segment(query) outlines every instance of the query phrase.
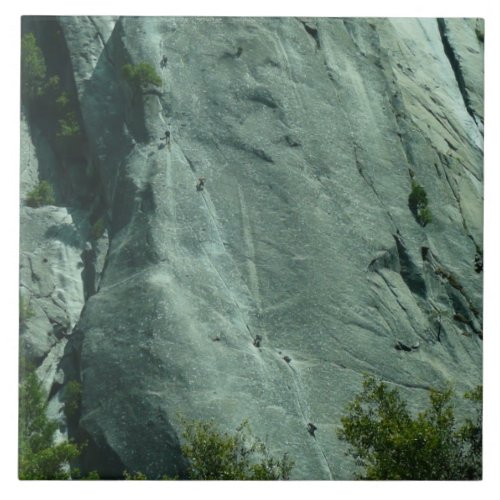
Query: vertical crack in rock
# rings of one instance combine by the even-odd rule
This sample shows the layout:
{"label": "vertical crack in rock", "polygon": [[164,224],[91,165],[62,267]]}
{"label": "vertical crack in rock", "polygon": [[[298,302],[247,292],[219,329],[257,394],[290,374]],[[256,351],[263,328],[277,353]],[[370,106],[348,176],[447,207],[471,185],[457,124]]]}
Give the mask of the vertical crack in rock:
{"label": "vertical crack in rock", "polygon": [[448,186],[457,204],[458,209],[462,220],[462,225],[465,232],[475,245],[476,249],[480,248],[474,237],[468,228],[463,211],[463,208],[461,202],[460,197],[456,191],[449,176],[447,170],[447,166],[449,169],[449,163],[445,155],[436,150],[437,153],[443,167],[442,170]]}
{"label": "vertical crack in rock", "polygon": [[109,53],[108,49],[107,42],[103,36],[97,24],[93,18],[93,16],[87,16],[88,20],[91,22],[94,27],[96,31],[97,36],[99,39],[102,45],[104,53],[108,62],[109,62],[112,67],[115,67],[115,64],[112,58]]}
{"label": "vertical crack in rock", "polygon": [[347,125],[351,139],[354,162],[358,172],[362,178],[372,191],[381,207],[386,211],[388,218],[396,230],[397,227],[392,216],[382,200],[374,185],[373,180],[367,177],[364,171],[364,166],[362,160],[359,159],[358,152],[359,146],[350,120],[349,115],[343,107],[336,88],[337,84],[325,57],[324,63],[324,67],[327,73],[328,78],[332,83],[334,91],[336,95],[337,102],[339,102],[339,108],[344,116],[344,120]]}
{"label": "vertical crack in rock", "polygon": [[[306,399],[304,397],[305,392],[298,372],[289,363],[289,369],[291,370],[295,391],[295,399],[299,413],[302,417],[305,428],[312,419],[310,409]],[[323,448],[317,440],[315,440],[315,444],[321,455],[329,475],[329,479],[332,480],[333,478],[332,470]]]}
{"label": "vertical crack in rock", "polygon": [[448,30],[446,26],[446,20],[442,18],[438,18],[437,21],[439,31],[445,54],[449,61],[455,77],[458,87],[463,99],[465,108],[474,121],[476,123],[477,123],[474,111],[472,109],[465,82],[459,60],[452,46],[448,37]]}

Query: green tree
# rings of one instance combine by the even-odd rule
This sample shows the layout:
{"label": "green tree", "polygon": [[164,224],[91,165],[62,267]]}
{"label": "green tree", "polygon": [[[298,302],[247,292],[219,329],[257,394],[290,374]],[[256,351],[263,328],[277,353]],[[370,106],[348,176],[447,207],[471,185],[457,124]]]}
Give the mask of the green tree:
{"label": "green tree", "polygon": [[475,407],[475,414],[473,418],[467,418],[464,425],[460,429],[460,436],[464,444],[463,457],[463,464],[462,475],[468,479],[476,479],[481,478],[482,474],[482,418],[483,414],[482,409],[482,392],[482,386],[478,386],[472,391],[465,393],[464,397],[472,402]]}
{"label": "green tree", "polygon": [[[442,392],[430,391],[430,406],[414,418],[410,414],[405,403],[396,389],[390,390],[387,385],[370,377],[365,377],[363,390],[347,408],[348,414],[341,418],[342,427],[338,431],[339,438],[350,445],[349,452],[364,470],[357,478],[366,479],[435,480],[466,479],[480,479],[482,474],[481,461],[481,440],[482,430],[481,413],[479,409],[474,420],[469,420],[459,429],[456,425],[453,406],[451,401],[453,394],[450,388]],[[477,388],[469,398],[480,407],[482,402],[478,395],[482,388]]]}
{"label": "green tree", "polygon": [[21,40],[21,90],[23,99],[30,101],[40,96],[44,93],[46,74],[46,67],[44,58],[41,50],[33,33],[26,33]]}
{"label": "green tree", "polygon": [[428,199],[427,194],[424,188],[412,177],[411,184],[412,188],[408,199],[408,203],[409,207],[417,221],[421,226],[425,227],[428,223],[432,222],[432,215],[430,210],[428,207]]}
{"label": "green tree", "polygon": [[161,78],[150,63],[142,62],[136,65],[126,64],[122,67],[122,75],[127,82],[131,85],[134,91],[144,92],[149,85],[161,86],[162,82]]}
{"label": "green tree", "polygon": [[40,382],[33,371],[24,375],[20,385],[19,400],[19,478],[26,480],[49,479],[68,479],[70,476],[68,462],[78,456],[79,450],[75,444],[67,442],[54,444],[54,434],[57,429],[57,422],[49,419],[46,414],[47,406],[46,398]]}
{"label": "green tree", "polygon": [[418,220],[420,224],[424,227],[429,223],[432,222],[432,214],[429,208],[427,206],[418,210]]}
{"label": "green tree", "polygon": [[60,139],[63,138],[73,138],[79,136],[80,132],[80,127],[76,115],[76,111],[67,111],[62,118],[58,119],[58,129],[56,133],[56,137]]}
{"label": "green tree", "polygon": [[285,453],[280,460],[271,456],[263,442],[253,435],[246,420],[239,426],[234,434],[222,433],[218,431],[213,422],[195,422],[185,422],[185,428],[183,435],[185,442],[181,449],[188,462],[188,478],[196,480],[271,480],[288,479],[293,463]]}
{"label": "green tree", "polygon": [[57,122],[58,124],[56,133],[56,137],[60,140],[65,140],[74,138],[80,135],[80,126],[77,117],[76,106],[74,101],[67,92],[63,92],[55,98],[54,96],[55,107],[58,118]]}
{"label": "green tree", "polygon": [[62,115],[67,111],[70,106],[70,98],[68,92],[62,92],[55,100],[56,108],[59,114]]}

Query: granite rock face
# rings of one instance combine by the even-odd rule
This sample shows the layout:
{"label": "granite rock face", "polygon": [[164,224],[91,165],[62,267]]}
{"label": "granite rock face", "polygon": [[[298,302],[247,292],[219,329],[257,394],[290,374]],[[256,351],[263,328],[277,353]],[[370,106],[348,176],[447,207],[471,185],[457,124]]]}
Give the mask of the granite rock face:
{"label": "granite rock face", "polygon": [[[414,410],[423,407],[429,387],[442,387],[449,381],[461,392],[482,382],[482,276],[474,262],[482,257],[483,115],[483,30],[481,20],[413,19],[171,18],[64,17],[24,19],[24,30],[36,33],[49,64],[57,51],[66,86],[74,96],[85,141],[78,156],[68,158],[54,153],[37,120],[22,120],[21,195],[42,178],[53,179],[59,206],[21,209],[21,287],[37,307],[22,333],[31,356],[46,376],[53,400],[62,398],[60,389],[68,379],[81,381],[82,400],[78,424],[69,432],[89,442],[81,469],[99,471],[103,477],[120,477],[124,470],[141,471],[152,477],[184,470],[180,453],[181,417],[216,421],[222,429],[233,430],[245,417],[275,455],[287,452],[296,462],[293,479],[350,479],[354,466],[335,434],[346,405],[360,389],[363,373],[373,374],[400,388]],[[122,77],[123,64],[152,63],[163,81],[137,94]],[[423,225],[408,204],[413,181],[424,187],[433,221]],[[85,292],[88,261],[98,275],[90,292]],[[106,232],[93,240],[91,228],[98,218],[105,222]],[[88,241],[97,258],[89,261],[84,252]],[[53,32],[63,41],[54,50]],[[167,129],[171,135],[170,144],[161,139]],[[308,431],[309,422],[317,428],[313,437]],[[200,176],[206,180],[202,189],[196,187]]]}

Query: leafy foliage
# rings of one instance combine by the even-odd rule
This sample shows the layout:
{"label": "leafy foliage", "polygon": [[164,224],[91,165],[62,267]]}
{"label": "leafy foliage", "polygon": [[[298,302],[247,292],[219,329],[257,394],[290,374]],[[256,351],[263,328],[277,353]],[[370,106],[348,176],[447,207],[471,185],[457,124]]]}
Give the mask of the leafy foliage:
{"label": "leafy foliage", "polygon": [[412,188],[411,192],[409,196],[409,205],[412,207],[420,208],[428,205],[428,200],[426,192],[422,186],[414,179],[412,179]]}
{"label": "leafy foliage", "polygon": [[34,33],[26,33],[21,40],[21,90],[23,98],[31,101],[37,97],[43,95],[45,86],[46,72],[46,66],[42,51],[38,45]]}
{"label": "leafy foliage", "polygon": [[45,180],[40,182],[33,190],[28,193],[26,200],[26,204],[31,207],[36,208],[47,205],[51,205],[55,203],[54,192],[52,186]]}
{"label": "leafy foliage", "polygon": [[390,390],[387,385],[370,377],[365,377],[363,390],[347,408],[348,414],[341,419],[342,426],[338,431],[338,437],[351,445],[349,452],[364,469],[364,473],[357,476],[362,479],[439,480],[464,479],[480,479],[482,474],[481,457],[482,442],[481,397],[482,390],[480,387],[467,396],[479,407],[475,420],[467,420],[464,426],[457,430],[451,398],[453,394],[450,388],[443,392],[430,391],[430,407],[413,418],[408,411],[405,403],[396,389]]}
{"label": "leafy foliage", "polygon": [[134,90],[145,91],[147,86],[150,85],[160,86],[163,82],[152,65],[145,62],[143,62],[136,65],[126,64],[122,67],[122,75],[126,81],[128,81]]}
{"label": "leafy foliage", "polygon": [[85,475],[82,479],[87,480],[99,480],[100,478],[99,474],[95,471],[92,471],[88,473],[86,477]]}
{"label": "leafy foliage", "polygon": [[75,111],[68,111],[62,118],[58,120],[58,129],[55,135],[59,138],[70,138],[78,136],[80,133],[80,127],[76,115]]}
{"label": "leafy foliage", "polygon": [[418,212],[418,219],[420,224],[424,227],[429,223],[432,222],[432,215],[429,208],[427,207],[423,207],[425,208],[421,208]]}
{"label": "leafy foliage", "polygon": [[66,385],[64,395],[64,411],[67,418],[71,418],[75,417],[78,413],[80,409],[81,399],[81,384],[75,380],[70,380]]}
{"label": "leafy foliage", "polygon": [[131,473],[127,471],[124,471],[123,474],[125,480],[146,480],[148,479],[146,475],[141,472],[135,472]]}
{"label": "leafy foliage", "polygon": [[409,196],[408,201],[409,207],[416,219],[419,224],[424,227],[429,223],[432,222],[432,215],[430,210],[428,207],[428,199],[427,194],[424,188],[413,178],[412,181],[412,189]]}
{"label": "leafy foliage", "polygon": [[75,106],[68,93],[63,91],[55,100],[56,110],[58,118],[57,123],[58,123],[56,136],[59,140],[77,137],[80,133],[80,126],[76,115]]}
{"label": "leafy foliage", "polygon": [[75,468],[71,469],[71,479],[80,480],[99,480],[101,479],[97,471],[92,471],[90,472],[86,475],[85,476],[81,474],[80,470],[78,468]]}
{"label": "leafy foliage", "polygon": [[464,444],[463,457],[463,468],[464,476],[468,479],[477,479],[481,478],[482,472],[482,386],[478,386],[472,391],[465,393],[464,397],[472,402],[475,406],[475,419],[467,418],[464,425],[460,429],[460,436]]}
{"label": "leafy foliage", "polygon": [[[75,100],[71,98],[68,92],[61,91],[61,79],[57,74],[48,78],[44,57],[33,33],[28,33],[22,37],[22,96],[33,115],[42,119],[45,127],[49,123],[53,124],[58,145],[67,153],[78,147],[81,136],[81,130],[77,115],[77,106]],[[48,127],[52,129],[52,125]]]}
{"label": "leafy foliage", "polygon": [[285,453],[281,460],[271,456],[262,441],[252,435],[249,425],[245,420],[238,428],[235,434],[222,433],[217,430],[213,422],[195,422],[185,422],[185,430],[183,434],[186,443],[181,447],[184,456],[189,460],[188,473],[188,478],[196,480],[269,480],[288,479],[293,463]]}
{"label": "leafy foliage", "polygon": [[67,92],[62,92],[55,100],[55,102],[57,109],[59,113],[64,113],[68,108],[70,104],[70,100],[69,96]]}
{"label": "leafy foliage", "polygon": [[76,445],[68,442],[54,444],[54,434],[57,428],[57,422],[51,420],[46,416],[47,402],[41,384],[35,373],[31,372],[25,375],[20,386],[19,433],[19,478],[31,480],[40,479],[68,479],[70,475],[67,466],[68,462],[78,455],[79,451]]}

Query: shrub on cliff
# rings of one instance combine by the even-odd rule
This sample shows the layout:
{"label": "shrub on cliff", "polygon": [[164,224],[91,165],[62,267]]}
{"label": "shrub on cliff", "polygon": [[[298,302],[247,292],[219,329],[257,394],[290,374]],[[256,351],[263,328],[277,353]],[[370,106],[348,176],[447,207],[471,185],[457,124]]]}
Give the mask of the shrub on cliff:
{"label": "shrub on cliff", "polygon": [[46,66],[42,51],[38,45],[34,33],[26,33],[21,40],[21,94],[24,99],[30,101],[43,94],[45,85],[46,73]]}
{"label": "shrub on cliff", "polygon": [[152,65],[145,62],[143,62],[136,65],[126,64],[122,67],[122,76],[132,87],[136,91],[144,92],[148,85],[161,86],[162,81]]}
{"label": "shrub on cliff", "polygon": [[31,207],[36,208],[47,205],[51,205],[55,203],[54,192],[52,186],[45,180],[40,182],[33,190],[28,193],[26,200],[26,204]]}
{"label": "shrub on cliff", "polygon": [[[285,453],[280,460],[271,456],[264,443],[253,435],[247,421],[244,421],[233,434],[219,432],[213,422],[193,421],[184,421],[183,443],[181,450],[188,463],[186,479],[195,480],[284,480],[289,479],[289,475],[294,464]],[[124,480],[145,480],[149,478],[139,471],[132,472],[124,471]],[[178,479],[178,477],[170,477],[165,475],[161,479],[168,480]]]}
{"label": "shrub on cliff", "polygon": [[68,111],[63,117],[58,120],[58,128],[55,136],[59,139],[63,139],[74,138],[80,135],[80,127],[76,115],[75,111]]}
{"label": "shrub on cliff", "polygon": [[480,479],[482,474],[481,454],[482,450],[482,387],[478,387],[464,396],[476,405],[476,413],[474,418],[466,420],[465,424],[458,428],[455,421],[454,410],[451,400],[453,394],[450,389],[443,392],[430,391],[430,406],[415,417],[411,416],[405,403],[396,389],[390,390],[387,385],[370,377],[365,377],[363,390],[347,408],[348,414],[341,418],[342,426],[338,431],[339,438],[350,445],[349,452],[365,470],[357,477],[361,479],[424,480],[449,480]]}
{"label": "shrub on cliff", "polygon": [[185,424],[185,429],[183,435],[185,442],[181,449],[189,464],[188,469],[188,478],[196,480],[271,480],[288,479],[293,463],[285,453],[281,459],[274,458],[270,455],[264,443],[253,435],[246,420],[239,426],[234,434],[220,433],[212,422],[193,421]]}
{"label": "shrub on cliff", "polygon": [[408,200],[408,204],[410,209],[414,215],[418,223],[424,227],[429,223],[432,222],[432,215],[428,206],[428,199],[427,194],[424,188],[414,179],[412,179],[411,184],[412,188]]}
{"label": "shrub on cliff", "polygon": [[49,419],[46,414],[47,406],[46,398],[40,382],[33,371],[24,375],[22,383],[20,384],[19,399],[19,479],[31,480],[50,479],[69,479],[70,476],[68,462],[78,456],[79,451],[76,445],[66,442],[55,444],[54,437],[58,424],[54,421]]}

